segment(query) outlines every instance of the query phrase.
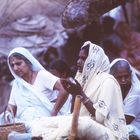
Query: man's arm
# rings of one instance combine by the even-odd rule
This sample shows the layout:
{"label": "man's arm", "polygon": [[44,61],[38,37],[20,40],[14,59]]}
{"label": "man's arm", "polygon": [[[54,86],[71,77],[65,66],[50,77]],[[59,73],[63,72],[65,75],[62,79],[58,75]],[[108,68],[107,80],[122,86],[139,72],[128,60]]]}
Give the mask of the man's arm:
{"label": "man's arm", "polygon": [[66,91],[63,87],[60,80],[58,80],[55,85],[54,88],[54,89],[59,90],[59,93],[55,104],[53,109],[51,113],[51,116],[56,116],[60,110],[62,106],[63,106],[67,99],[69,94],[68,95],[68,91],[67,93]]}

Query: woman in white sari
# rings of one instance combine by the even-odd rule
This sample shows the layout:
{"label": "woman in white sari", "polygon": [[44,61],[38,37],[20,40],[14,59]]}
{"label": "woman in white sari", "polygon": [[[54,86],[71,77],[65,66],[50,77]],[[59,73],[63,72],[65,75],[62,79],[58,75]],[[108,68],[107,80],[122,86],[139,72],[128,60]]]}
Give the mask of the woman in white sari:
{"label": "woman in white sari", "polygon": [[121,58],[117,58],[113,60],[110,65],[110,73],[116,78],[119,83],[121,87],[123,99],[123,103],[125,116],[127,124],[128,131],[130,135],[130,138],[132,135],[136,135],[140,140],[140,108],[137,106],[140,106],[140,82],[135,72],[135,70],[126,59]]}
{"label": "woman in white sari", "polygon": [[[76,77],[77,81],[81,84],[75,84],[67,80],[62,80],[62,84],[66,90],[70,93],[80,94],[82,103],[80,111],[80,115],[78,123],[78,132],[77,137],[81,140],[127,140],[128,138],[126,127],[125,119],[123,111],[121,91],[118,83],[112,75],[108,74],[109,70],[109,61],[102,48],[88,41],[87,40],[82,47],[79,53],[79,58],[77,62],[78,70]],[[68,136],[71,128],[71,120],[72,116],[68,117],[69,116],[59,116],[61,117],[43,118],[38,121],[39,125],[34,122],[33,127],[33,135],[37,136],[39,135],[43,136],[44,140],[59,140],[63,137]]]}
{"label": "woman in white sari", "polygon": [[[27,49],[21,47],[13,49],[9,54],[8,59],[8,65],[11,72],[14,77],[15,78],[13,82],[12,89],[7,110],[11,111],[10,109],[11,107],[17,120],[21,121],[19,122],[24,122],[27,127],[27,129],[30,128],[30,121],[45,116],[54,116],[58,114],[59,115],[67,115],[67,110],[65,110],[62,106],[65,101],[67,98],[67,94],[60,82],[59,78],[53,75],[49,72],[45,70],[42,66],[32,55]],[[56,90],[54,89],[59,90],[59,94],[55,104],[51,102],[51,94],[50,90]]]}

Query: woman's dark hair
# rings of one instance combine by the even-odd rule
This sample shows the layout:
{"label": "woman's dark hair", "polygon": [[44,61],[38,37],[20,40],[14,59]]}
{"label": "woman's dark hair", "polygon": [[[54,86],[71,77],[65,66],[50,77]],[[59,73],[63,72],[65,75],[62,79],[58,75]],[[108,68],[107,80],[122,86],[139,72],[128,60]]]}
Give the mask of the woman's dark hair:
{"label": "woman's dark hair", "polygon": [[80,49],[82,50],[85,50],[87,54],[88,57],[89,51],[90,44],[88,44],[84,46]]}
{"label": "woman's dark hair", "polygon": [[19,53],[14,52],[16,53],[11,54],[9,58],[9,61],[11,57],[16,57],[17,59],[21,59],[25,61],[31,69],[32,65],[32,63],[23,55]]}

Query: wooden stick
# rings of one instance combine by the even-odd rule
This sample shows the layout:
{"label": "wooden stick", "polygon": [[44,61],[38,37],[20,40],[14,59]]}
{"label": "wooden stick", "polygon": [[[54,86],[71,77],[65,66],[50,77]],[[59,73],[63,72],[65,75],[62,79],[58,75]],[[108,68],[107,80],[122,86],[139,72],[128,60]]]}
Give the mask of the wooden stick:
{"label": "wooden stick", "polygon": [[78,121],[79,115],[81,104],[81,96],[79,95],[77,95],[75,100],[73,114],[72,123],[71,130],[69,135],[68,140],[76,140],[78,128]]}

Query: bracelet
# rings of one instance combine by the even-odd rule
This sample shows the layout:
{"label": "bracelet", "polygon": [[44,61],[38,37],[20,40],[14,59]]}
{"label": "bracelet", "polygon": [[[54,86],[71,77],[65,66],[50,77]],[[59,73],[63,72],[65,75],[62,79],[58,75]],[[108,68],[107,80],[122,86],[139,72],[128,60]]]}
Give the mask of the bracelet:
{"label": "bracelet", "polygon": [[84,101],[83,102],[84,105],[91,100],[88,98]]}

